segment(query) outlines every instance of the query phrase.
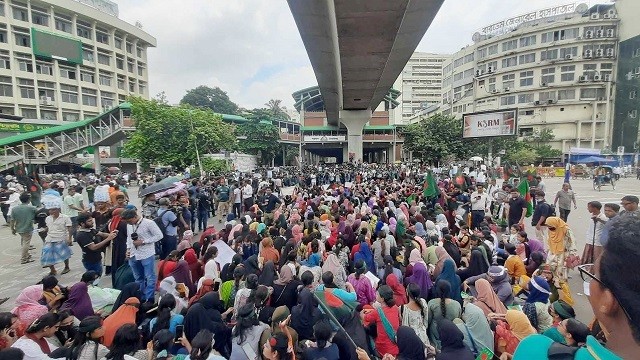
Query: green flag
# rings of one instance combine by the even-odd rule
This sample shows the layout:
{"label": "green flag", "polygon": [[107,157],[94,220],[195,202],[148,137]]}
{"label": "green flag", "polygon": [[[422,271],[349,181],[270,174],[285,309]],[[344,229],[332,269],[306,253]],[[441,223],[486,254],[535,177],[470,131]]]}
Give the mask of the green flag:
{"label": "green flag", "polygon": [[429,171],[424,182],[423,189],[423,193],[424,197],[428,198],[432,198],[438,196],[439,194],[439,190],[437,186],[436,182],[431,171]]}
{"label": "green flag", "polygon": [[416,196],[415,197],[415,193],[414,193],[410,195],[406,198],[406,202],[410,205],[411,205],[411,202],[415,200]]}
{"label": "green flag", "polygon": [[476,358],[476,360],[490,360],[494,358],[494,354],[493,353],[490,349],[486,348],[484,348],[478,355]]}
{"label": "green flag", "polygon": [[532,199],[530,193],[530,189],[528,180],[524,179],[522,180],[521,180],[517,188],[519,192],[525,200],[527,204],[527,210],[526,217],[528,217],[532,216],[533,212],[533,208]]}

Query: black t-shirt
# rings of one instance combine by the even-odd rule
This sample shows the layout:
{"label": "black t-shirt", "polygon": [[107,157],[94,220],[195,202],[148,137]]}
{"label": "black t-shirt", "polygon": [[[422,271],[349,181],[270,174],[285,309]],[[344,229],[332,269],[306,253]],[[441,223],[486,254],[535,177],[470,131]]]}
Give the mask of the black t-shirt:
{"label": "black t-shirt", "polygon": [[521,197],[517,197],[516,199],[509,199],[509,223],[518,223],[522,216],[523,210],[527,208],[527,204],[525,200]]}
{"label": "black t-shirt", "polygon": [[274,210],[277,203],[280,203],[280,201],[276,195],[272,194],[270,196],[264,195],[262,196],[261,201],[261,209],[265,212],[269,213],[273,211]]}
{"label": "black t-shirt", "polygon": [[89,231],[84,231],[80,229],[76,232],[75,239],[78,244],[79,244],[82,250],[83,257],[83,261],[90,263],[98,263],[102,261],[101,253],[102,249],[96,250],[92,250],[88,247],[90,243],[95,243],[96,231],[93,229]]}

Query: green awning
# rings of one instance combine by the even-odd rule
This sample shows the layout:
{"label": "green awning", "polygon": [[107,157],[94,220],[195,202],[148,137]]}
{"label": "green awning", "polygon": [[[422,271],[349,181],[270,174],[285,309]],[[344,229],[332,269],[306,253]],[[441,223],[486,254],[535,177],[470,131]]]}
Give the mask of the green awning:
{"label": "green awning", "polygon": [[336,126],[301,126],[300,129],[302,131],[337,131],[340,129]]}
{"label": "green awning", "polygon": [[392,130],[396,127],[393,125],[369,125],[364,127],[364,130]]}

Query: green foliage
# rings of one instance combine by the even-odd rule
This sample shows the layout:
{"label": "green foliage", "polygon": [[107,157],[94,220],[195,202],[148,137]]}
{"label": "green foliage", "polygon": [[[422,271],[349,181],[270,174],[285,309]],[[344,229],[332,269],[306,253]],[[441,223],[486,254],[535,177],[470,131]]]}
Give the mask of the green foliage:
{"label": "green foliage", "polygon": [[509,152],[507,157],[509,161],[516,163],[522,166],[528,165],[534,163],[539,157],[536,151],[531,149],[524,148],[513,152]]}
{"label": "green foliage", "polygon": [[[229,171],[229,167],[227,161],[220,159],[214,159],[207,157],[202,157],[201,160],[203,171],[207,174],[212,174],[215,176],[227,173]],[[196,178],[201,176],[201,175],[197,166],[195,166],[195,169],[191,171],[191,177]]]}
{"label": "green foliage", "polygon": [[281,145],[279,142],[280,137],[278,127],[272,123],[273,116],[270,109],[262,108],[258,108],[251,110],[246,110],[242,115],[251,121],[236,126],[236,134],[247,138],[238,140],[238,150],[242,152],[254,155],[258,155],[258,159],[261,164],[270,164],[277,153],[281,151]]}
{"label": "green foliage", "polygon": [[153,163],[157,163],[182,168],[197,163],[196,143],[201,154],[218,152],[221,148],[230,149],[235,145],[235,136],[233,132],[233,127],[223,122],[221,116],[208,109],[195,109],[189,106],[170,106],[157,100],[147,100],[137,97],[133,97],[129,99],[132,105],[132,117],[135,122],[136,130],[125,143],[124,150],[125,155],[139,160],[146,167]]}
{"label": "green foliage", "polygon": [[423,160],[432,163],[436,163],[452,156],[458,159],[466,159],[474,149],[462,138],[462,122],[453,117],[437,114],[405,127],[402,131],[405,141],[405,147]]}
{"label": "green foliage", "polygon": [[552,129],[545,128],[540,131],[536,130],[529,136],[525,138],[526,142],[529,146],[538,156],[536,160],[540,161],[544,159],[561,157],[563,153],[559,150],[553,149],[548,143],[554,140],[555,136]]}
{"label": "green foliage", "polygon": [[286,107],[282,106],[282,100],[276,99],[272,99],[265,103],[265,105],[273,118],[278,119],[290,120],[289,116],[286,112]]}
{"label": "green foliage", "polygon": [[212,110],[213,112],[221,114],[231,114],[233,115],[238,114],[238,105],[231,101],[227,93],[218,87],[211,88],[207,86],[202,85],[187,91],[187,94],[182,99],[180,103],[183,104],[187,104],[199,108],[207,108]]}

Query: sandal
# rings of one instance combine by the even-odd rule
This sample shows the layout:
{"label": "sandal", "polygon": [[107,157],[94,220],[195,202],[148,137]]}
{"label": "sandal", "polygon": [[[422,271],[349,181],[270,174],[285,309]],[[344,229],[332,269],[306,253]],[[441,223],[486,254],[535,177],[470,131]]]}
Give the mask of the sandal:
{"label": "sandal", "polygon": [[69,268],[65,268],[61,273],[61,274],[65,274],[70,272],[70,269]]}

